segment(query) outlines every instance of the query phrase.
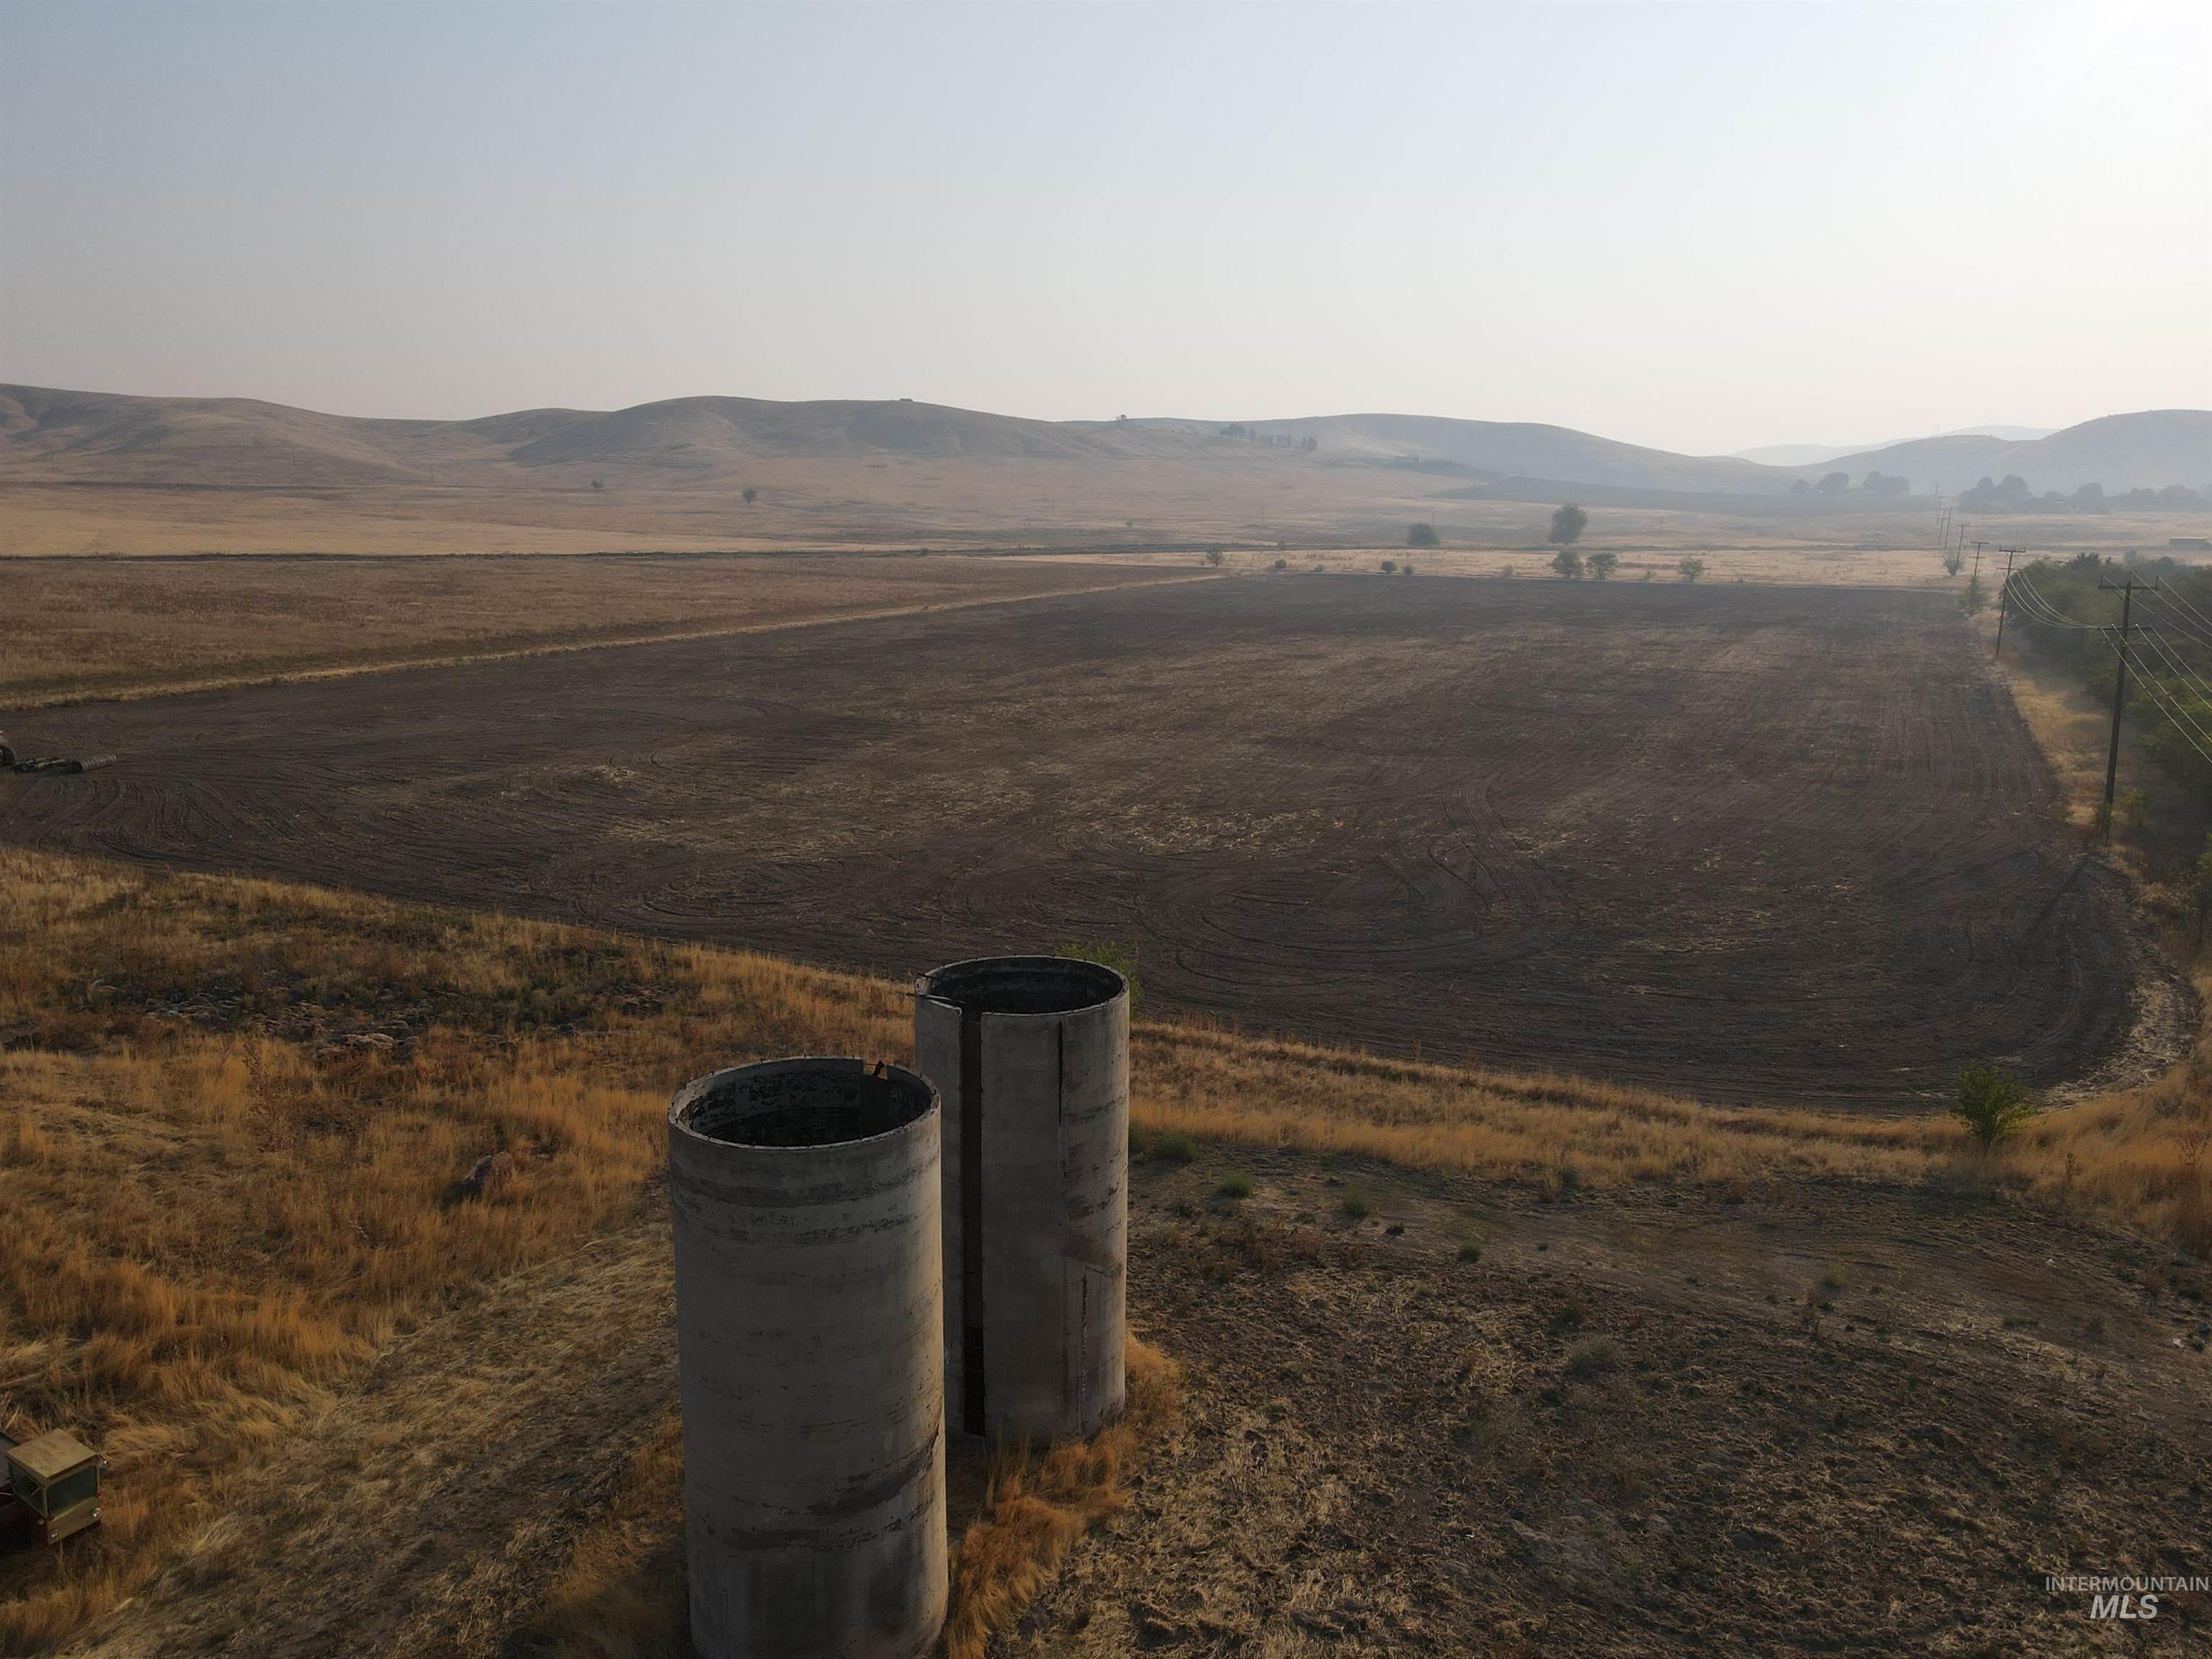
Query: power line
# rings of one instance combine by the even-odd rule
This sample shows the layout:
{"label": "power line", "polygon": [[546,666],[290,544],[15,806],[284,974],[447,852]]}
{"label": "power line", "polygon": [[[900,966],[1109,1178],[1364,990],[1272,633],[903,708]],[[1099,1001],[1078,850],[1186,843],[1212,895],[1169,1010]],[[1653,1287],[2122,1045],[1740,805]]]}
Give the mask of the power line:
{"label": "power line", "polygon": [[[2148,639],[2170,675],[2175,675],[2205,702],[2212,702],[2212,690],[2185,668],[2176,668],[2173,654],[2145,629],[2136,629],[2136,639]],[[2175,708],[2185,708],[2174,692],[2174,688],[2159,681],[2158,671],[2142,658],[2142,651],[2137,648],[2135,656],[2135,670],[2152,692],[2172,701]],[[2190,722],[2212,744],[2212,730],[2206,730],[2203,721],[2190,714]]]}
{"label": "power line", "polygon": [[2142,635],[2151,641],[2170,675],[2179,679],[2208,704],[2212,704],[2212,686],[2189,667],[2185,659],[2164,641],[2158,630],[2146,627],[2137,629]]}
{"label": "power line", "polygon": [[2154,678],[2145,675],[2141,677],[2142,688],[2148,695],[2153,703],[2166,714],[2177,735],[2211,766],[2212,759],[2212,733],[2206,733],[2202,726],[2192,727],[2183,720],[2178,705],[2171,702],[2171,694],[2158,687]]}
{"label": "power line", "polygon": [[2185,738],[2201,738],[2205,744],[2212,744],[2212,733],[2197,716],[2190,713],[2188,708],[2169,686],[2160,683],[2141,658],[2134,659],[2142,690]]}
{"label": "power line", "polygon": [[[2212,648],[2212,628],[2194,623],[2186,616],[2179,611],[2169,611],[2167,619],[2172,627],[2196,643],[2208,648]],[[2163,593],[2153,592],[2147,596],[2154,599],[2164,599]]]}
{"label": "power line", "polygon": [[2023,571],[2012,578],[2012,586],[2020,590],[2029,610],[2042,613],[2032,617],[2046,626],[2078,631],[2097,631],[2106,625],[2073,620],[2060,611],[2036,591]]}
{"label": "power line", "polygon": [[2209,619],[2187,601],[2178,591],[2160,587],[2151,591],[2160,601],[2181,610],[2209,634],[2212,634],[2212,619]]}

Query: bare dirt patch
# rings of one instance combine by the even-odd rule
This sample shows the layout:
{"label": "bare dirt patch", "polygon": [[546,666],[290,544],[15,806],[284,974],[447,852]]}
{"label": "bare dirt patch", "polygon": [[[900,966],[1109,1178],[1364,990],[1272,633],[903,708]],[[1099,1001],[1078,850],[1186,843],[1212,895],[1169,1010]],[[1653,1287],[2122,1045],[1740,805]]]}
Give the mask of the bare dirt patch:
{"label": "bare dirt patch", "polygon": [[[1183,1409],[1129,1482],[1129,1502],[1072,1546],[1060,1575],[992,1654],[1778,1653],[2194,1651],[2212,1621],[2212,1597],[2168,1598],[2154,1624],[2091,1623],[2084,1598],[2045,1592],[2048,1572],[2205,1573],[2212,1499],[2194,1451],[2212,1425],[2212,1370],[2196,1340],[2208,1285],[2201,1266],[2171,1273],[2161,1250],[1966,1190],[1820,1184],[1589,1196],[1228,1149],[1133,1166],[1132,1318],[1184,1369]],[[647,1224],[512,1282],[395,1349],[243,1492],[234,1516],[84,1645],[86,1653],[529,1655],[555,1644],[544,1610],[573,1556],[617,1518],[632,1565],[597,1586],[601,1653],[667,1659],[680,1654],[680,1504],[622,1505],[624,1468],[641,1458],[669,1486],[654,1437],[675,1386],[665,1228]],[[1217,1194],[1231,1172],[1253,1178],[1248,1200]]]}
{"label": "bare dirt patch", "polygon": [[1918,1108],[1943,1098],[1962,1060],[1991,1057],[2047,1085],[2104,1064],[2127,1038],[2142,973],[2119,880],[2059,824],[2050,772],[1953,605],[1940,595],[1859,591],[1374,579],[1254,579],[44,714],[19,723],[19,745],[124,757],[86,778],[0,780],[0,837],[52,848],[281,876],[906,971],[963,955],[1091,936],[1137,943],[1146,986],[1164,1002],[1303,1035],[1516,1070],[1559,1069],[1706,1097]]}

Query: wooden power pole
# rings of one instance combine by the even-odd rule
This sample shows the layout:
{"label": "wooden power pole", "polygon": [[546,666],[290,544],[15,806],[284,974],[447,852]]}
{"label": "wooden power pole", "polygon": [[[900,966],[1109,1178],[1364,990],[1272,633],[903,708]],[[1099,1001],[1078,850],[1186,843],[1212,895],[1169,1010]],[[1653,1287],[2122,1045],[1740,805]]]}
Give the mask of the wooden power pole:
{"label": "wooden power pole", "polygon": [[[2100,590],[2124,592],[2123,616],[2118,634],[2116,688],[2112,717],[2107,770],[2104,795],[2106,839],[2110,841],[2115,800],[2115,790],[2121,717],[2124,703],[2127,679],[2127,644],[2130,628],[2132,595],[2139,585],[2131,572],[2123,585],[2100,581]],[[2156,583],[2142,584],[2147,588],[2155,588]]]}

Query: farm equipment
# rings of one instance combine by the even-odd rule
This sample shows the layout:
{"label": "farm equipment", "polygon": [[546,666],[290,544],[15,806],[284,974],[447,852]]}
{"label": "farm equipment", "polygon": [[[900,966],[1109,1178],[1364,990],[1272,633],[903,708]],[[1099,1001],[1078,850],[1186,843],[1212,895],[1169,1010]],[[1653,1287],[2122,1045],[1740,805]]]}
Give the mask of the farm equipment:
{"label": "farm equipment", "polygon": [[4,733],[0,733],[0,770],[21,775],[76,775],[112,764],[116,758],[112,753],[81,757],[21,757],[15,750],[6,742]]}
{"label": "farm equipment", "polygon": [[66,1431],[56,1429],[21,1444],[0,1435],[0,1455],[4,1455],[4,1480],[0,1480],[0,1544],[33,1541],[51,1546],[100,1522],[99,1489],[107,1462]]}

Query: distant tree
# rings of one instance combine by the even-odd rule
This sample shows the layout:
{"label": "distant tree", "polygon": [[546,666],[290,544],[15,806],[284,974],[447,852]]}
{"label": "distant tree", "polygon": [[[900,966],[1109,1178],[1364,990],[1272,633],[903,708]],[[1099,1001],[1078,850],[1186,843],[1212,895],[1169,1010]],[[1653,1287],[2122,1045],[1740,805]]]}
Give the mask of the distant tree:
{"label": "distant tree", "polygon": [[1909,479],[1905,477],[1894,475],[1885,475],[1877,471],[1872,471],[1867,475],[1863,486],[1863,490],[1869,495],[1893,496],[1902,496],[1909,492]]}
{"label": "distant tree", "polygon": [[1705,573],[1705,564],[1702,558],[1692,556],[1686,556],[1678,562],[1678,571],[1682,580],[1693,583],[1699,580]]}
{"label": "distant tree", "polygon": [[1826,474],[1815,487],[1818,493],[1831,494],[1843,493],[1850,489],[1850,480],[1847,473],[1838,471]]}
{"label": "distant tree", "polygon": [[1987,1150],[2011,1138],[2040,1110],[2019,1080],[1990,1064],[1972,1064],[1961,1069],[1952,1112]]}
{"label": "distant tree", "polygon": [[1960,603],[1967,616],[1978,615],[1987,606],[1986,594],[1978,575],[1970,578],[1967,586],[1961,596]]}
{"label": "distant tree", "polygon": [[1556,574],[1564,579],[1578,580],[1584,574],[1582,556],[1570,546],[1562,548],[1551,562],[1551,567]]}
{"label": "distant tree", "polygon": [[1790,487],[1790,494],[1802,495],[1809,493],[1811,487],[1806,479],[1800,477],[1792,481]]}
{"label": "distant tree", "polygon": [[1303,440],[1301,447],[1304,452],[1309,453],[1315,453],[1318,447],[1316,437],[1308,434]]}
{"label": "distant tree", "polygon": [[2071,505],[2078,510],[2100,514],[2107,510],[2104,489],[2100,483],[2091,482],[2080,486],[2070,499]]}
{"label": "distant tree", "polygon": [[590,479],[590,488],[595,491],[604,490],[605,486],[605,481],[603,477],[594,477]]}
{"label": "distant tree", "polygon": [[1386,558],[1381,562],[1381,569],[1383,574],[1394,574],[1397,568],[1397,562],[1394,559]]}
{"label": "distant tree", "polygon": [[1274,561],[1272,568],[1279,571],[1286,570],[1288,567],[1286,558],[1279,557]]}
{"label": "distant tree", "polygon": [[754,504],[758,498],[758,488],[747,486],[741,492],[743,502],[747,505]]}
{"label": "distant tree", "polygon": [[1614,574],[1619,563],[1618,555],[1609,551],[1597,551],[1588,555],[1587,564],[1590,575],[1599,580],[1607,580]]}
{"label": "distant tree", "polygon": [[1415,574],[1415,568],[1412,561],[1408,560],[1403,562],[1401,567],[1401,574],[1410,576]]}
{"label": "distant tree", "polygon": [[1964,561],[1962,546],[1948,546],[1942,556],[1943,564],[1948,574],[1955,577],[1963,567]]}
{"label": "distant tree", "polygon": [[[1516,576],[1516,567],[1510,564],[1501,567],[1500,574],[1502,578],[1510,580]],[[2212,836],[2208,836],[2208,841],[2212,842]]]}
{"label": "distant tree", "polygon": [[1223,550],[1218,546],[1208,549],[1205,556],[1206,562],[1209,567],[1218,568],[1224,564],[1224,557]]}
{"label": "distant tree", "polygon": [[1554,544],[1571,547],[1581,536],[1588,523],[1588,516],[1577,503],[1569,502],[1559,507],[1553,515],[1548,539]]}
{"label": "distant tree", "polygon": [[1406,535],[1406,545],[1411,548],[1432,548],[1440,545],[1437,534],[1431,526],[1425,522],[1416,522],[1408,526]]}

